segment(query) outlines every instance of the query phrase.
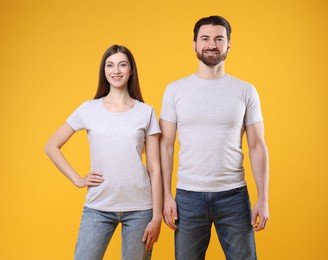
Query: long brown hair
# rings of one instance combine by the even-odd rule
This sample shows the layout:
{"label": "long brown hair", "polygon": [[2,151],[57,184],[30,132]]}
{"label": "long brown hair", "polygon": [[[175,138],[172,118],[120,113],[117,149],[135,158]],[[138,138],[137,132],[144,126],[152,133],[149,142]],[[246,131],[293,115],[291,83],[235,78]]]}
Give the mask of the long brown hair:
{"label": "long brown hair", "polygon": [[137,69],[134,57],[133,56],[129,49],[121,45],[113,45],[107,49],[102,58],[100,65],[98,87],[94,99],[97,99],[106,96],[110,91],[110,85],[106,78],[104,68],[105,70],[105,63],[108,57],[119,52],[125,54],[127,57],[131,67],[131,74],[128,81],[128,92],[131,97],[141,102],[144,102],[141,92],[139,82]]}

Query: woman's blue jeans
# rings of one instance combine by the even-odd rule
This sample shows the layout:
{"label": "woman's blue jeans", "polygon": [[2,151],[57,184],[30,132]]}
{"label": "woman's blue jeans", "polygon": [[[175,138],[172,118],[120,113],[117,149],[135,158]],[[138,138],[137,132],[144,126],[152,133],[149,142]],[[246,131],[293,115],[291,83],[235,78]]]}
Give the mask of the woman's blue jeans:
{"label": "woman's blue jeans", "polygon": [[178,211],[177,229],[175,233],[175,255],[177,260],[203,260],[210,240],[212,223],[214,223],[219,240],[227,260],[252,260],[257,259],[256,255],[254,235],[251,223],[251,211],[248,192],[246,186],[222,192],[196,192],[177,189],[176,196],[176,200]]}
{"label": "woman's blue jeans", "polygon": [[108,245],[117,226],[122,222],[122,260],[145,260],[151,259],[151,252],[146,251],[144,242],[141,241],[146,227],[152,218],[152,210],[135,211],[127,212],[105,212],[91,209],[87,207],[84,207],[78,238],[75,251],[75,260],[99,260],[103,259],[105,253]]}

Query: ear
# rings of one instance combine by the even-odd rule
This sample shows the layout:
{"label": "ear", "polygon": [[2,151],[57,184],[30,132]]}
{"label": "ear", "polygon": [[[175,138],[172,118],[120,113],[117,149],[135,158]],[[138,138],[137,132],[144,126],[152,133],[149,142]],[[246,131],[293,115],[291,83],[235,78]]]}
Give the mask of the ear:
{"label": "ear", "polygon": [[229,40],[228,45],[228,47],[226,48],[230,49],[231,45],[231,40]]}
{"label": "ear", "polygon": [[196,43],[197,42],[193,41],[193,48],[196,53]]}

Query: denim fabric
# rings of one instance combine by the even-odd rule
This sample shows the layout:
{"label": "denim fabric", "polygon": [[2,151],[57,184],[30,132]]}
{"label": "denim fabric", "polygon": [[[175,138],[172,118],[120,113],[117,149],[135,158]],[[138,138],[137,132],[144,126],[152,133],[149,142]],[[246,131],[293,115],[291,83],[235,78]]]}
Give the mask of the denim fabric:
{"label": "denim fabric", "polygon": [[220,192],[195,192],[177,189],[176,196],[179,217],[177,223],[178,228],[175,233],[175,255],[177,260],[203,260],[210,240],[212,223],[214,223],[219,240],[227,260],[252,260],[257,259],[256,255],[254,235],[251,223],[251,211],[248,192],[246,186],[241,188]]}
{"label": "denim fabric", "polygon": [[75,260],[101,260],[104,256],[108,245],[117,226],[122,222],[122,260],[146,260],[151,259],[151,252],[146,251],[144,242],[141,241],[147,224],[151,221],[152,215],[152,210],[135,211],[127,212],[106,212],[94,210],[87,207],[84,207],[78,238],[75,251]]}

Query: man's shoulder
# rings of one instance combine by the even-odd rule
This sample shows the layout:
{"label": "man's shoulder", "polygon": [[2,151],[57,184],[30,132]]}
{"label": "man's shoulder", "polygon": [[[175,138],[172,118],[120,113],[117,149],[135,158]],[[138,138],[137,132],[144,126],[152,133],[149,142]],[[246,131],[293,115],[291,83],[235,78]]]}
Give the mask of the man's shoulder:
{"label": "man's shoulder", "polygon": [[229,74],[227,75],[228,77],[226,78],[230,81],[235,83],[236,84],[243,86],[248,86],[252,85],[252,84],[246,81],[236,77]]}
{"label": "man's shoulder", "polygon": [[190,74],[192,75],[189,75],[185,77],[181,78],[171,82],[171,83],[168,84],[168,86],[178,86],[183,85],[187,83],[189,83],[194,80],[194,74]]}
{"label": "man's shoulder", "polygon": [[232,88],[240,91],[253,92],[255,89],[255,87],[250,83],[244,80],[242,80],[233,76],[232,77],[229,73],[227,76],[228,76],[227,79],[226,84],[231,86]]}
{"label": "man's shoulder", "polygon": [[178,79],[169,83],[166,88],[167,91],[177,91],[178,89],[180,90],[190,86],[194,84],[195,80],[194,78],[194,74],[191,74],[191,75]]}

